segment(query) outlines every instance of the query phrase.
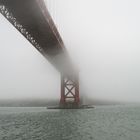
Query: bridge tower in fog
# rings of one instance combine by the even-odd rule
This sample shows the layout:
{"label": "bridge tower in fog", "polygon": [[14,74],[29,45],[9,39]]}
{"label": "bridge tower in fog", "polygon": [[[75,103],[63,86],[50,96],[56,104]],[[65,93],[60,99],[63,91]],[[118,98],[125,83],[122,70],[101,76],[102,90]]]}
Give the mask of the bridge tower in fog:
{"label": "bridge tower in fog", "polygon": [[47,9],[45,5],[44,0],[0,0],[0,11],[3,16],[25,37],[46,59],[48,59],[51,64],[60,72],[61,76],[61,89],[60,106],[63,107],[78,107],[79,103],[80,103],[79,94],[79,86],[78,73],[76,69],[73,65],[68,55],[67,51],[58,31]]}

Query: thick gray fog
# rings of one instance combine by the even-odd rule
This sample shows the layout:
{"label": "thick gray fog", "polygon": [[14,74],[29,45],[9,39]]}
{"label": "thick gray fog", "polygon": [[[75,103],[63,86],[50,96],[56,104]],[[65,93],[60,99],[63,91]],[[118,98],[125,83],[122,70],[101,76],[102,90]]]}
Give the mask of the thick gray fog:
{"label": "thick gray fog", "polygon": [[[48,8],[62,37],[72,59],[74,63],[78,65],[80,72],[80,91],[82,95],[92,99],[110,100],[117,101],[121,101],[140,102],[140,25],[140,20],[139,16],[140,12],[140,0],[95,0],[46,0]],[[48,61],[44,59],[36,49],[19,33],[7,21],[1,14],[0,17],[0,43],[1,41],[0,50],[0,98],[3,99],[38,98],[43,98],[50,99],[59,98],[60,90],[60,78],[59,74]]]}

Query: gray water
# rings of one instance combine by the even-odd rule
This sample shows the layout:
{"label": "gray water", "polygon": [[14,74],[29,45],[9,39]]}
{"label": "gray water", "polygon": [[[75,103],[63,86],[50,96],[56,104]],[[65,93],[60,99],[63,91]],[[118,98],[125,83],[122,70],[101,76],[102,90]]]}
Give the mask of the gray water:
{"label": "gray water", "polygon": [[140,140],[140,106],[106,106],[104,107],[97,107],[94,109],[88,109],[82,110],[84,109],[74,110],[48,110],[45,108],[0,108],[0,140]]}

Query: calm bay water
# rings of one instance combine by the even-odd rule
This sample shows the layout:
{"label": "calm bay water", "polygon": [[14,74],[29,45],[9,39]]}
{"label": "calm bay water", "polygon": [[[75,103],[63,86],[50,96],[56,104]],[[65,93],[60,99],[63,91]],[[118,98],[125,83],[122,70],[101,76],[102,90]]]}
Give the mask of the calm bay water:
{"label": "calm bay water", "polygon": [[0,108],[0,140],[140,140],[140,106],[136,106],[114,106],[96,107],[95,109],[63,110],[48,110],[45,108],[4,108]]}

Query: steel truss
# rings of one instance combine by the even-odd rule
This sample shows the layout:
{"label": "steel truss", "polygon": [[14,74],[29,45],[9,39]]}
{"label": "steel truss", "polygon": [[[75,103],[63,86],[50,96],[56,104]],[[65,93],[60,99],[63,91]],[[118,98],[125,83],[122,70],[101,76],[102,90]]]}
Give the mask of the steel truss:
{"label": "steel truss", "polygon": [[78,77],[76,76],[61,76],[61,93],[60,106],[65,106],[63,107],[71,106],[75,105],[73,106],[78,106],[79,104],[79,100],[80,102],[79,97],[79,86]]}

